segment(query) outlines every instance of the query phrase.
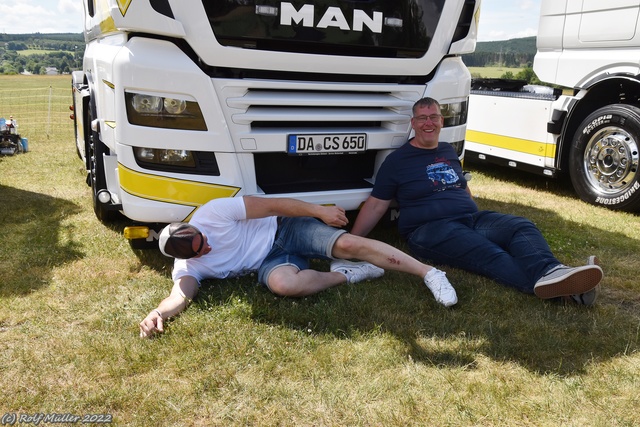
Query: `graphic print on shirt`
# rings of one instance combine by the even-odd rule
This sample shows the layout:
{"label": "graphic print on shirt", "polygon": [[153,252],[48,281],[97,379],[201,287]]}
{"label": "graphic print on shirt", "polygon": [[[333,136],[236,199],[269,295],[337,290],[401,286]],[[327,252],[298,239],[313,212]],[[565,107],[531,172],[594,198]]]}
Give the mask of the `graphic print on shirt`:
{"label": "graphic print on shirt", "polygon": [[451,167],[449,163],[445,161],[440,161],[427,166],[426,171],[428,177],[432,182],[434,187],[439,191],[445,190],[448,187],[459,186],[459,177],[455,170]]}

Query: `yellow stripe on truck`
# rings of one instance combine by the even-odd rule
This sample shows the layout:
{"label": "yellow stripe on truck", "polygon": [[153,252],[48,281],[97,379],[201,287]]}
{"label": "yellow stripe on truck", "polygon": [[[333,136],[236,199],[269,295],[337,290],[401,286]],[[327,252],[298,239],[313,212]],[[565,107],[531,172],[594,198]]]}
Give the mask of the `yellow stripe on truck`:
{"label": "yellow stripe on truck", "polygon": [[555,158],[555,145],[529,140],[516,138],[490,133],[475,131],[467,129],[466,136],[466,140],[477,143],[498,148],[506,149],[537,156],[541,156]]}
{"label": "yellow stripe on truck", "polygon": [[120,185],[123,190],[132,195],[145,199],[188,206],[198,207],[212,199],[226,197],[233,197],[239,192],[240,188],[236,187],[205,183],[201,182],[182,180],[137,172],[119,164],[118,169]]}

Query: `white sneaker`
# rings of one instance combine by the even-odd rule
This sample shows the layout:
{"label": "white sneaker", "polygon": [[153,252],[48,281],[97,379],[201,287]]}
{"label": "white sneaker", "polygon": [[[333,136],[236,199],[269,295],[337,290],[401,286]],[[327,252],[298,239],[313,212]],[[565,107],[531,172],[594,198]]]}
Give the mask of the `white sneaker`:
{"label": "white sneaker", "polygon": [[458,301],[456,292],[446,277],[446,273],[433,267],[427,274],[424,279],[425,284],[432,292],[437,302],[438,302],[446,307],[449,307],[456,304]]}
{"label": "white sneaker", "polygon": [[378,267],[368,262],[354,262],[343,260],[336,260],[331,262],[330,271],[335,272],[339,272],[345,275],[348,283],[356,283],[365,280],[373,279],[381,277],[384,273],[384,269]]}

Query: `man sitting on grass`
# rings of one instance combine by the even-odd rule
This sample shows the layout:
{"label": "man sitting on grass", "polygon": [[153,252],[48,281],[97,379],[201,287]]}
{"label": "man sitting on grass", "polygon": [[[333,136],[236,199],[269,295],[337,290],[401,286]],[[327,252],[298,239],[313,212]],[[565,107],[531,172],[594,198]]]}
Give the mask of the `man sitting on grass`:
{"label": "man sitting on grass", "polygon": [[450,144],[438,140],[444,122],[439,103],[434,99],[425,97],[414,104],[411,124],[416,136],[387,157],[379,169],[372,192],[360,211],[350,233],[365,237],[388,209],[392,200],[396,200],[401,212],[398,221],[399,231],[406,239],[411,252],[422,260],[455,267],[483,275],[522,292],[533,294],[543,299],[561,298],[578,303],[590,305],[595,301],[603,274],[595,256],[590,257],[587,265],[576,267],[565,266],[556,259],[538,228],[527,218],[490,211],[479,210],[471,195],[456,152]]}
{"label": "man sitting on grass", "polygon": [[[214,199],[198,209],[189,223],[173,223],[163,229],[159,238],[159,247],[163,254],[176,258],[172,274],[174,285],[169,295],[139,323],[141,338],[163,331],[163,320],[182,312],[196,294],[203,279],[235,277],[254,271],[258,271],[258,280],[276,295],[298,297],[310,295],[345,282],[353,283],[382,276],[385,269],[401,271],[419,276],[431,291],[438,302],[447,307],[457,303],[457,295],[443,272],[418,261],[405,253],[385,243],[350,234],[340,228],[349,224],[344,209],[336,206],[322,206],[285,198],[246,197]],[[332,259],[329,273],[309,269],[309,260],[314,259]],[[349,259],[358,259],[366,262],[350,262]]]}

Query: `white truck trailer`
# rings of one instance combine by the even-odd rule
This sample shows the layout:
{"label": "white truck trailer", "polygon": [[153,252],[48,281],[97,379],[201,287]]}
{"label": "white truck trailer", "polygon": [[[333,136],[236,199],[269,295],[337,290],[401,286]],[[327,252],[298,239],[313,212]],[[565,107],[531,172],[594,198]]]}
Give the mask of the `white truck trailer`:
{"label": "white truck trailer", "polygon": [[512,81],[480,80],[473,82],[470,98],[466,150],[467,161],[487,161],[519,169],[537,172],[553,177],[562,172],[569,174],[576,193],[586,202],[619,210],[640,211],[640,174],[638,170],[640,129],[640,3],[636,0],[618,0],[605,2],[593,0],[542,0],[537,41],[537,51],[533,68],[540,80],[556,87],[529,86]]}
{"label": "white truck trailer", "polygon": [[[460,56],[475,49],[480,0],[271,1],[267,0],[84,0],[86,49],[83,70],[73,73],[74,110],[77,152],[85,164],[96,217],[107,222],[116,212],[144,225],[188,220],[197,208],[212,198],[244,195],[285,196],[320,204],[337,204],[348,210],[356,210],[369,194],[379,165],[390,152],[405,142],[410,134],[411,107],[415,101],[428,95],[441,101],[446,123],[441,135],[463,157],[470,75]],[[155,238],[143,229],[142,234],[125,234],[128,238]]]}

